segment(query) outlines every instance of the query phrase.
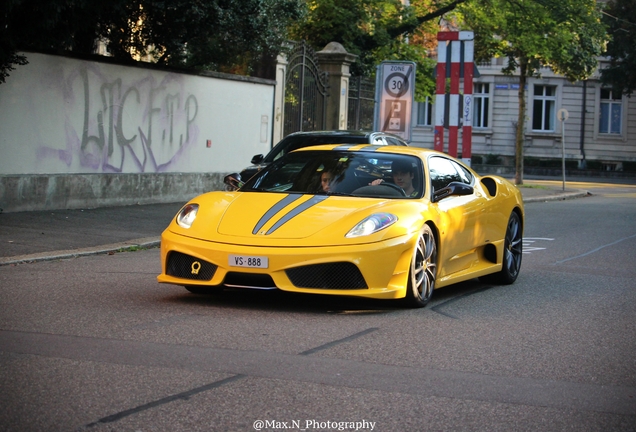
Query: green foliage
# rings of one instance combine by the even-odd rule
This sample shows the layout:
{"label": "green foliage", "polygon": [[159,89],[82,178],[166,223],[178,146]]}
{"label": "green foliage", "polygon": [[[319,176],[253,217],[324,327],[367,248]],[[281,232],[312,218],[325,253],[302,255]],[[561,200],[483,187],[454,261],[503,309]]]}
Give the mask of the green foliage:
{"label": "green foliage", "polygon": [[407,44],[401,41],[394,41],[386,46],[378,49],[373,54],[373,63],[378,64],[385,60],[389,60],[412,61],[416,63],[416,75],[415,98],[416,102],[425,102],[427,96],[432,96],[435,92],[435,81],[433,73],[437,61],[432,59],[427,56],[426,49],[418,45]]}
{"label": "green foliage", "polygon": [[400,0],[141,0],[111,0],[107,2],[87,0],[4,0],[0,6],[0,80],[4,79],[13,66],[27,61],[17,53],[30,50],[67,51],[82,54],[93,54],[98,42],[106,46],[109,54],[117,59],[150,60],[167,66],[240,73],[273,78],[273,61],[288,39],[308,41],[313,48],[320,51],[331,41],[340,42],[348,51],[360,57],[351,69],[355,75],[373,76],[377,63],[386,59],[412,60],[417,63],[416,99],[421,100],[433,93],[432,63],[427,58],[438,24],[436,19],[466,0],[411,0],[411,6],[404,6]]}
{"label": "green foliage", "polygon": [[81,54],[93,54],[98,41],[105,44],[110,55],[119,59],[152,59],[161,64],[192,69],[208,69],[224,71],[235,71],[247,74],[266,74],[271,61],[281,50],[288,37],[287,28],[290,21],[303,18],[305,0],[112,0],[105,2],[90,0],[3,0],[0,7],[0,79],[4,79],[15,64],[23,64],[25,59],[17,55],[18,51],[70,51]]}
{"label": "green foliage", "polygon": [[595,0],[482,0],[464,4],[459,7],[465,21],[465,26],[475,31],[476,60],[485,60],[495,57],[507,57],[510,65],[503,71],[510,74],[516,73],[520,61],[525,61],[527,67],[526,76],[537,76],[541,66],[546,66],[572,81],[585,79],[593,73],[597,65],[597,57],[601,54],[606,35]]}
{"label": "green foliage", "polygon": [[610,57],[610,62],[607,68],[602,69],[602,82],[606,85],[610,86],[619,93],[629,94],[636,90],[636,53],[634,49],[636,45],[636,3],[632,0],[612,0],[608,4],[603,17],[609,28],[610,40],[605,54]]}
{"label": "green foliage", "polygon": [[[547,158],[525,157],[524,160],[524,166],[528,167],[545,168],[550,168],[561,169],[563,162],[561,158]],[[578,160],[566,160],[566,169],[578,169]]]}
{"label": "green foliage", "polygon": [[287,37],[286,29],[289,21],[301,18],[303,10],[301,0],[220,0],[201,2],[193,2],[189,0],[166,0],[160,3],[150,1],[143,9],[144,28],[148,30],[142,36],[146,46],[151,45],[155,47],[154,55],[159,63],[189,68],[231,71],[251,72],[260,60],[273,58],[280,52]]}
{"label": "green foliage", "polygon": [[354,73],[361,75],[369,74],[374,70],[373,52],[380,47],[384,47],[393,43],[393,38],[389,33],[388,29],[398,26],[405,12],[405,7],[397,0],[307,0],[308,12],[306,19],[297,21],[291,28],[291,36],[296,40],[305,40],[316,50],[320,50],[332,41],[339,42],[348,52],[358,55],[359,59],[354,68]]}
{"label": "green foliage", "polygon": [[503,162],[502,161],[500,156],[495,154],[490,154],[486,155],[484,163],[490,165],[499,165]]}
{"label": "green foliage", "polygon": [[623,171],[625,172],[636,173],[636,162],[623,162]]}
{"label": "green foliage", "polygon": [[434,46],[435,36],[438,30],[438,24],[434,19],[441,15],[436,13],[445,6],[449,10],[465,0],[454,2],[431,0],[411,0],[411,6],[405,6],[398,0],[352,0],[348,1],[330,0],[307,0],[308,12],[304,20],[300,20],[291,27],[291,34],[294,39],[307,41],[315,50],[321,50],[331,41],[340,42],[348,52],[358,55],[358,60],[352,67],[353,75],[373,76],[377,65],[386,60],[414,61],[416,65],[416,90],[415,97],[417,101],[425,101],[426,97],[434,93],[435,85],[433,74],[435,63],[430,57],[430,48]]}
{"label": "green foliage", "polygon": [[[528,77],[539,76],[540,66],[546,66],[571,81],[587,79],[594,71],[606,37],[606,33],[595,0],[481,0],[463,4],[459,8],[467,28],[472,29],[475,33],[476,61],[499,57],[506,57],[509,65],[501,70],[508,75],[518,74],[520,89],[524,89]],[[525,115],[526,109],[525,92],[521,90],[519,94],[519,103],[515,150],[515,184],[523,184],[523,151]]]}

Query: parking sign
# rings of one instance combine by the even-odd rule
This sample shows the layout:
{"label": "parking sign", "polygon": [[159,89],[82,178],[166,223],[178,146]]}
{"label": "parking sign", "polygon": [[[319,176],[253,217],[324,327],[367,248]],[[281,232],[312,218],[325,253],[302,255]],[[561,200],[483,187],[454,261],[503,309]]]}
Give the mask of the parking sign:
{"label": "parking sign", "polygon": [[415,84],[415,62],[405,62],[385,61],[379,65],[376,82],[376,113],[374,121],[374,130],[392,133],[399,136],[407,141],[411,141],[412,112]]}

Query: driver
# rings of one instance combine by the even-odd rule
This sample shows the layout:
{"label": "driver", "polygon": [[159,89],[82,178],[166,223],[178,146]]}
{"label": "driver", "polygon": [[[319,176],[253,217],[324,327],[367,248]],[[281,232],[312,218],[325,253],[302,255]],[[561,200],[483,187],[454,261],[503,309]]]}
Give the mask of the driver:
{"label": "driver", "polygon": [[[402,160],[393,161],[391,168],[394,183],[403,189],[408,197],[415,197],[418,195],[418,191],[414,188],[413,181],[415,174],[415,167],[412,163]],[[370,185],[379,185],[385,180],[381,179],[378,179],[371,182]]]}

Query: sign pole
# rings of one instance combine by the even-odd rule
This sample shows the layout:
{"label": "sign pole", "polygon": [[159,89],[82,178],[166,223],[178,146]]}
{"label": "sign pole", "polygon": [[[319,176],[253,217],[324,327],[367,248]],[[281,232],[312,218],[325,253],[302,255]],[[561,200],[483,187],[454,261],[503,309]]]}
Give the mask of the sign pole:
{"label": "sign pole", "polygon": [[568,119],[569,115],[568,111],[562,107],[557,113],[558,120],[562,122],[561,126],[562,132],[561,136],[562,148],[562,171],[563,183],[562,188],[565,192],[566,184],[566,180],[565,157],[565,121]]}

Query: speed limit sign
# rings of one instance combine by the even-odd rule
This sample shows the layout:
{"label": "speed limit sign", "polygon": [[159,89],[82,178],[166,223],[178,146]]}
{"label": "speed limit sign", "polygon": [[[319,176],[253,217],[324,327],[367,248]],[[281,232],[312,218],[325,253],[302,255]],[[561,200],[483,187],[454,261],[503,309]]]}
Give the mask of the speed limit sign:
{"label": "speed limit sign", "polygon": [[411,116],[414,96],[415,78],[415,62],[403,62],[385,61],[378,68],[376,87],[376,101],[377,101],[374,125],[375,130],[392,133],[401,137],[407,141],[411,140]]}
{"label": "speed limit sign", "polygon": [[385,90],[390,97],[399,98],[408,92],[410,85],[409,81],[407,77],[404,73],[400,72],[392,72],[385,80]]}

